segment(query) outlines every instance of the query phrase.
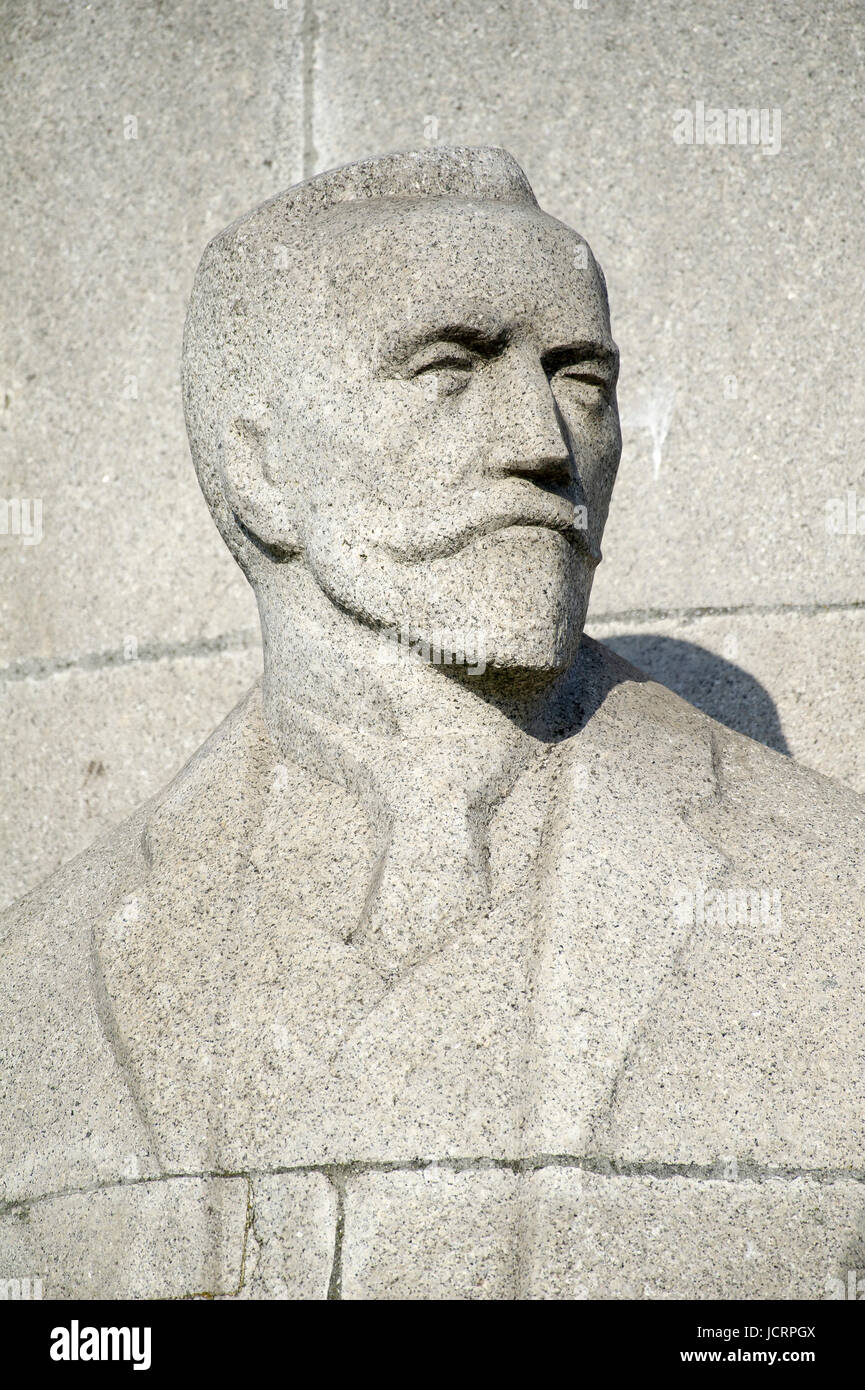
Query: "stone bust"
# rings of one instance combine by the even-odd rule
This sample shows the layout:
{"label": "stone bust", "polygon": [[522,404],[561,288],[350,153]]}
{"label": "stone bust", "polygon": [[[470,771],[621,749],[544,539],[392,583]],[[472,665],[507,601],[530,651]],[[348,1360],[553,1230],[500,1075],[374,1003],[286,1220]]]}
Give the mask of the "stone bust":
{"label": "stone bust", "polygon": [[169,786],[120,827],[13,908],[4,921],[1,1272],[42,1279],[46,1296],[280,1298],[826,1298],[865,1260],[863,950],[863,801],[850,791],[719,725],[582,634],[621,445],[615,394],[617,362],[602,273],[581,237],[541,211],[519,166],[501,149],[434,149],[373,159],[301,183],[233,224],[207,247],[193,287],[183,349],[183,391],[193,460],[218,527],[257,593],[264,643],[264,677]]}

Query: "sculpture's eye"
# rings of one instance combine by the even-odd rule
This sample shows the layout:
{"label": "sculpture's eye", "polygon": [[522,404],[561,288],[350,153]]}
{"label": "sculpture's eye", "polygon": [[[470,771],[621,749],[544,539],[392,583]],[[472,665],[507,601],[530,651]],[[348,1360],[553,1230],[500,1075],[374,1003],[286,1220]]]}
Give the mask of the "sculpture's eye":
{"label": "sculpture's eye", "polygon": [[552,349],[543,355],[542,361],[552,388],[563,396],[563,403],[571,401],[577,406],[600,411],[606,406],[612,405],[617,373],[617,354],[605,345],[587,342],[573,344]]}
{"label": "sculpture's eye", "polygon": [[612,383],[609,377],[596,369],[575,366],[555,373],[551,380],[551,388],[561,408],[581,412],[589,418],[605,418],[612,401]]}
{"label": "sculpture's eye", "polygon": [[603,374],[586,368],[575,367],[561,370],[555,374],[554,381],[565,381],[571,383],[578,383],[606,395],[610,387],[609,379]]}
{"label": "sculpture's eye", "polygon": [[419,380],[437,396],[451,395],[463,389],[468,385],[474,365],[474,357],[468,352],[448,351],[418,365],[413,374],[414,378]]}

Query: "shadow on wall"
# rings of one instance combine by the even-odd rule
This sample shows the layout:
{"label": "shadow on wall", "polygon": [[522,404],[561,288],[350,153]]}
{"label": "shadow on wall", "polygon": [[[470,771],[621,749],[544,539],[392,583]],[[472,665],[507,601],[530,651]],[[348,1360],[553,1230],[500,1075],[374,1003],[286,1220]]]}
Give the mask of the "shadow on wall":
{"label": "shadow on wall", "polygon": [[627,634],[603,638],[603,643],[656,681],[666,686],[720,723],[784,754],[790,754],[775,704],[766,690],[755,678],[728,660],[692,643],[666,637],[647,634]]}

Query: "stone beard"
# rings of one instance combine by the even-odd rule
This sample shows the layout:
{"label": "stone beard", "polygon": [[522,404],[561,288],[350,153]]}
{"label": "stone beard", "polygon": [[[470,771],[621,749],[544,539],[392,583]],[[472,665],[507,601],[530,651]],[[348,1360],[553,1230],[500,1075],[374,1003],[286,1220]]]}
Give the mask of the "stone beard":
{"label": "stone beard", "polygon": [[8,914],[2,999],[9,1085],[0,1120],[3,1184],[0,1248],[10,1274],[42,1276],[46,1297],[388,1298],[825,1298],[862,1264],[864,1034],[852,1026],[862,993],[862,799],[714,722],[582,634],[621,446],[615,393],[617,364],[603,276],[583,239],[540,210],[520,168],[503,150],[437,148],[354,164],[294,187],[228,228],[208,246],[195,280],[184,339],[183,390],[193,461],[218,527],[257,593],[264,644],[264,678],[163,793]]}

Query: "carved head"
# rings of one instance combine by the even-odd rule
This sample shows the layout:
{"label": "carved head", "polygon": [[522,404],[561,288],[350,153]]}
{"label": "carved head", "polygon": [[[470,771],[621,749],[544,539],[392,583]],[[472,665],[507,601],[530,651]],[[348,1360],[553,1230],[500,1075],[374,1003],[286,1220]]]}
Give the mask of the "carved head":
{"label": "carved head", "polygon": [[187,427],[199,479],[222,535],[259,592],[279,567],[304,565],[331,601],[366,624],[388,628],[403,626],[429,641],[436,632],[483,634],[488,667],[555,674],[570,665],[579,642],[621,447],[615,392],[617,365],[603,275],[579,235],[541,211],[519,166],[502,149],[435,149],[372,160],[319,176],[280,195],[225,230],[207,247],[195,280],[185,331],[183,373]]}

